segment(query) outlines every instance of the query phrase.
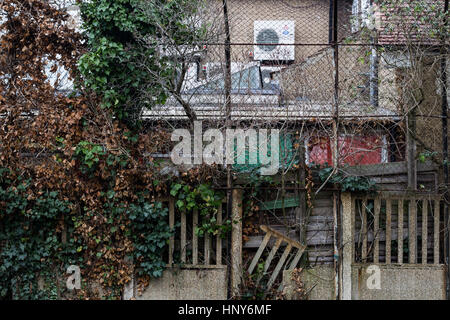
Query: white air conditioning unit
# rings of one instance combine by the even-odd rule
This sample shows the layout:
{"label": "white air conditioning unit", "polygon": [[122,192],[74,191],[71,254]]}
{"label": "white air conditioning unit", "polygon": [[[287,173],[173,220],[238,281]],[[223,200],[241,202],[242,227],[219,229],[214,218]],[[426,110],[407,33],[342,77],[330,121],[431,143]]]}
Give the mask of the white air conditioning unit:
{"label": "white air conditioning unit", "polygon": [[295,59],[295,49],[294,45],[295,41],[295,22],[286,20],[267,20],[263,21],[254,21],[254,60],[287,61],[291,61]]}

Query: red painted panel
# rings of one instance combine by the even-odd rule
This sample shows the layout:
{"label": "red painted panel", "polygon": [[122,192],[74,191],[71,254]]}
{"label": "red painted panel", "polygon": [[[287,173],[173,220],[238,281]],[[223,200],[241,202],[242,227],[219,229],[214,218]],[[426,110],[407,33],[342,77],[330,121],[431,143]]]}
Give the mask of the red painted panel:
{"label": "red painted panel", "polygon": [[[339,139],[340,164],[357,165],[364,165],[382,163],[382,156],[383,140],[380,136],[371,135],[369,136],[341,136]],[[322,164],[328,163],[328,165],[332,165],[332,154],[330,141],[329,137],[322,137],[311,139],[308,149],[309,155],[309,163]]]}
{"label": "red painted panel", "polygon": [[344,164],[353,165],[364,165],[382,163],[382,156],[383,138],[376,136],[346,136],[339,138],[340,159],[340,163]]}

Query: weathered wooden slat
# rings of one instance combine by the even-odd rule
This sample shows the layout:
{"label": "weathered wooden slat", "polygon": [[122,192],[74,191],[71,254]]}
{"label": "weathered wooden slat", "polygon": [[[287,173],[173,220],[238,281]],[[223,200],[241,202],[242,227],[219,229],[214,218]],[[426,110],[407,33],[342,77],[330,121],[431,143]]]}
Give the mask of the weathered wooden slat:
{"label": "weathered wooden slat", "polygon": [[211,263],[211,249],[210,251],[211,243],[209,233],[205,232],[204,241],[204,264],[206,265],[210,265]]}
{"label": "weathered wooden slat", "polygon": [[279,238],[288,243],[292,246],[300,249],[304,249],[306,247],[294,240],[293,240],[282,233],[278,231],[274,230],[274,229],[264,225],[261,225],[260,228],[265,232],[271,232],[275,237]]}
{"label": "weathered wooden slat", "polygon": [[282,238],[278,238],[275,244],[272,248],[270,253],[269,254],[269,255],[265,262],[264,269],[264,273],[266,273],[270,265],[272,260],[275,255],[275,254],[280,246],[282,241]]}
{"label": "weathered wooden slat", "polygon": [[248,270],[248,274],[252,274],[253,271],[262,254],[268,243],[271,237],[271,233],[269,232],[267,232],[261,244],[252,261]]}
{"label": "weathered wooden slat", "polygon": [[416,226],[417,208],[416,201],[413,197],[409,201],[409,238],[408,236],[409,242],[408,240],[409,246],[409,259],[408,263],[411,264],[415,264],[416,262],[416,241],[417,237],[416,230]]}
{"label": "weathered wooden slat", "polygon": [[290,264],[288,269],[290,270],[295,269],[300,259],[303,254],[304,250],[299,248],[294,258]]}
{"label": "weathered wooden slat", "polygon": [[[226,265],[217,265],[213,264],[207,265],[189,264],[185,264],[181,267],[183,267],[183,269],[223,269],[227,267]],[[166,266],[167,268],[174,267],[173,265],[169,265],[167,264]],[[179,266],[175,266],[175,268],[179,268]]]}
{"label": "weathered wooden slat", "polygon": [[186,220],[186,216],[185,212],[181,212],[181,237],[180,241],[181,247],[181,261],[182,263],[186,263]]}
{"label": "weathered wooden slat", "polygon": [[[407,176],[406,174],[404,175],[392,175],[384,176],[386,175],[375,176],[370,178],[374,183],[379,184],[394,184],[407,183]],[[424,173],[426,174],[422,174],[418,175],[418,180],[422,183],[430,182],[434,183],[436,178],[434,173]]]}
{"label": "weathered wooden slat", "polygon": [[[345,172],[350,175],[365,176],[395,175],[398,174],[407,174],[407,166],[406,162],[395,162],[393,163],[385,163],[369,165],[365,165],[353,166],[345,168]],[[435,171],[438,169],[436,165],[430,161],[426,161],[425,163],[417,163],[417,172],[422,172]]]}
{"label": "weathered wooden slat", "polygon": [[[332,245],[333,243],[332,231],[325,233],[314,231],[312,235],[307,234],[307,242],[309,246],[317,246]],[[248,241],[243,244],[243,248],[249,249],[253,248],[259,248],[264,238],[263,236],[250,236]],[[269,242],[268,246],[271,246],[275,244],[275,238],[271,238]]]}
{"label": "weathered wooden slat", "polygon": [[194,209],[193,212],[193,229],[192,248],[192,252],[193,256],[192,261],[193,261],[193,265],[198,265],[198,237],[196,232],[198,225],[198,209]]}
{"label": "weathered wooden slat", "polygon": [[401,264],[403,263],[403,237],[404,217],[404,209],[403,200],[399,199],[401,200],[398,200],[398,232],[397,236],[398,246],[398,253],[397,251],[398,257],[398,263]]}
{"label": "weathered wooden slat", "polygon": [[363,239],[362,248],[362,262],[366,263],[367,257],[367,239],[368,235],[367,228],[367,198],[362,201],[361,209],[361,213],[362,219],[361,224],[362,222],[362,235]]}
{"label": "weathered wooden slat", "polygon": [[[396,228],[392,228],[391,231],[391,242],[392,240],[393,239],[397,239],[398,234],[398,230]],[[368,243],[374,241],[374,235],[373,231],[369,230],[368,233]],[[386,236],[385,232],[382,232],[379,236],[379,241],[381,242],[385,242],[386,240]],[[416,227],[417,233],[420,234],[422,233],[422,228],[423,227],[420,226]],[[409,235],[404,233],[403,235],[403,239],[404,241],[408,239]],[[385,250],[380,245],[380,253]],[[358,234],[356,238],[357,243],[360,239]],[[391,257],[393,253],[391,248],[391,250]]]}
{"label": "weathered wooden slat", "polygon": [[[219,235],[216,236],[216,264],[218,265],[222,265],[222,238],[219,233]],[[217,221],[218,225],[222,225],[222,204],[220,204],[218,209],[217,216]]]}
{"label": "weathered wooden slat", "polygon": [[423,200],[422,211],[422,264],[427,264],[427,248],[428,228],[428,200]]}
{"label": "weathered wooden slat", "polygon": [[290,242],[284,251],[283,254],[275,268],[267,284],[267,287],[270,288],[277,277],[288,256],[292,248],[292,244],[291,246]]}
{"label": "weathered wooden slat", "polygon": [[351,232],[351,261],[352,263],[356,261],[355,238],[356,239],[355,225],[356,213],[356,199],[352,197],[351,200],[351,224],[350,228]]}
{"label": "weathered wooden slat", "polygon": [[314,204],[313,212],[314,210],[314,209],[323,208],[330,208],[332,205],[331,195],[325,198],[320,198],[321,194],[319,194],[314,200],[313,206]]}
{"label": "weathered wooden slat", "polygon": [[331,201],[328,207],[320,207],[318,208],[314,207],[311,212],[311,217],[320,217],[331,216],[331,218],[333,217],[332,212],[332,203]]}
{"label": "weathered wooden slat", "polygon": [[374,263],[379,263],[379,234],[380,236],[379,224],[380,210],[381,202],[380,198],[376,198],[374,201],[374,234],[375,238],[374,240],[375,244],[374,245]]}
{"label": "weathered wooden slat", "polygon": [[[169,200],[169,226],[172,230],[174,227],[175,213],[174,204],[174,200],[175,199],[171,198]],[[174,245],[175,241],[174,236],[171,236],[169,240],[169,265],[172,265],[173,263],[173,259]]]}
{"label": "weathered wooden slat", "polygon": [[439,237],[440,229],[439,231],[440,221],[440,202],[437,200],[435,200],[434,203],[434,252],[434,264],[439,264],[439,252],[440,248],[439,243]]}
{"label": "weathered wooden slat", "polygon": [[[281,199],[276,199],[278,200],[268,201],[262,203],[259,209],[260,211],[271,210],[280,209],[283,207],[283,203]],[[294,197],[290,198],[285,198],[284,201],[284,207],[287,208],[294,207],[298,207],[300,204],[300,199],[297,197]]]}
{"label": "weathered wooden slat", "polygon": [[386,250],[385,248],[386,253],[385,255],[386,263],[389,264],[391,263],[391,243],[392,235],[391,237],[392,223],[392,204],[391,199],[386,199],[386,242],[385,240]]}

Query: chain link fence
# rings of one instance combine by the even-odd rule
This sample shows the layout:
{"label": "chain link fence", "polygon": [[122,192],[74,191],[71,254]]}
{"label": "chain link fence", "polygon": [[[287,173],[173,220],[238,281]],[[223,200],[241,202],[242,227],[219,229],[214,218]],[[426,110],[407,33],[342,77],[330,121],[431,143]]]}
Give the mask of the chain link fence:
{"label": "chain link fence", "polygon": [[[195,121],[202,121],[202,130],[231,128],[254,129],[280,129],[281,160],[280,166],[281,186],[262,192],[253,204],[260,209],[268,199],[290,198],[308,187],[295,184],[290,190],[285,183],[285,177],[305,162],[309,168],[332,168],[333,172],[352,177],[366,177],[376,182],[379,191],[404,192],[408,190],[443,194],[448,192],[448,145],[445,141],[447,136],[449,65],[447,12],[444,1],[438,0],[338,0],[193,0],[182,2],[179,12],[172,10],[166,17],[163,12],[154,17],[157,36],[134,35],[144,48],[156,48],[161,61],[174,65],[171,81],[151,69],[147,70],[152,80],[170,93],[166,103],[142,109],[140,116],[146,130],[192,129]],[[333,206],[333,195],[316,173],[311,175],[313,197],[304,241],[309,244],[309,263],[329,263],[333,261],[334,224],[330,211]],[[256,224],[266,223],[278,227],[287,234],[298,229],[297,208],[295,201],[293,207],[273,208],[248,219]],[[142,107],[153,98],[143,89],[136,98],[135,104]],[[168,158],[172,145],[169,141],[167,146],[152,155],[153,159]],[[69,1],[62,5],[71,8],[74,26],[80,21],[73,3]],[[246,166],[234,166],[235,176],[253,169]],[[151,6],[142,2],[142,13],[152,16]],[[180,32],[192,35],[189,42],[179,42]],[[146,57],[136,61],[136,68],[147,68]],[[183,21],[184,29],[170,28],[171,23]],[[148,0],[149,4],[160,5],[160,1]],[[217,180],[225,176],[217,174]]]}

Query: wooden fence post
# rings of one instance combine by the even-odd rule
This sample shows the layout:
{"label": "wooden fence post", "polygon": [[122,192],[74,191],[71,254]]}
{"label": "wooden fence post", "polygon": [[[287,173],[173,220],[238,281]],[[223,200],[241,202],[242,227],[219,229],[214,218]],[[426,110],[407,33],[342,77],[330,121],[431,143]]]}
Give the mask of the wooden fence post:
{"label": "wooden fence post", "polygon": [[231,259],[231,297],[239,297],[240,293],[240,287],[243,269],[242,271],[242,190],[238,189],[233,189],[232,194],[232,216]]}
{"label": "wooden fence post", "polygon": [[353,260],[354,249],[353,226],[353,217],[352,198],[350,193],[341,193],[342,211],[343,220],[342,229],[343,251],[342,258],[343,256],[342,265],[342,300],[352,300],[352,284],[351,267]]}

